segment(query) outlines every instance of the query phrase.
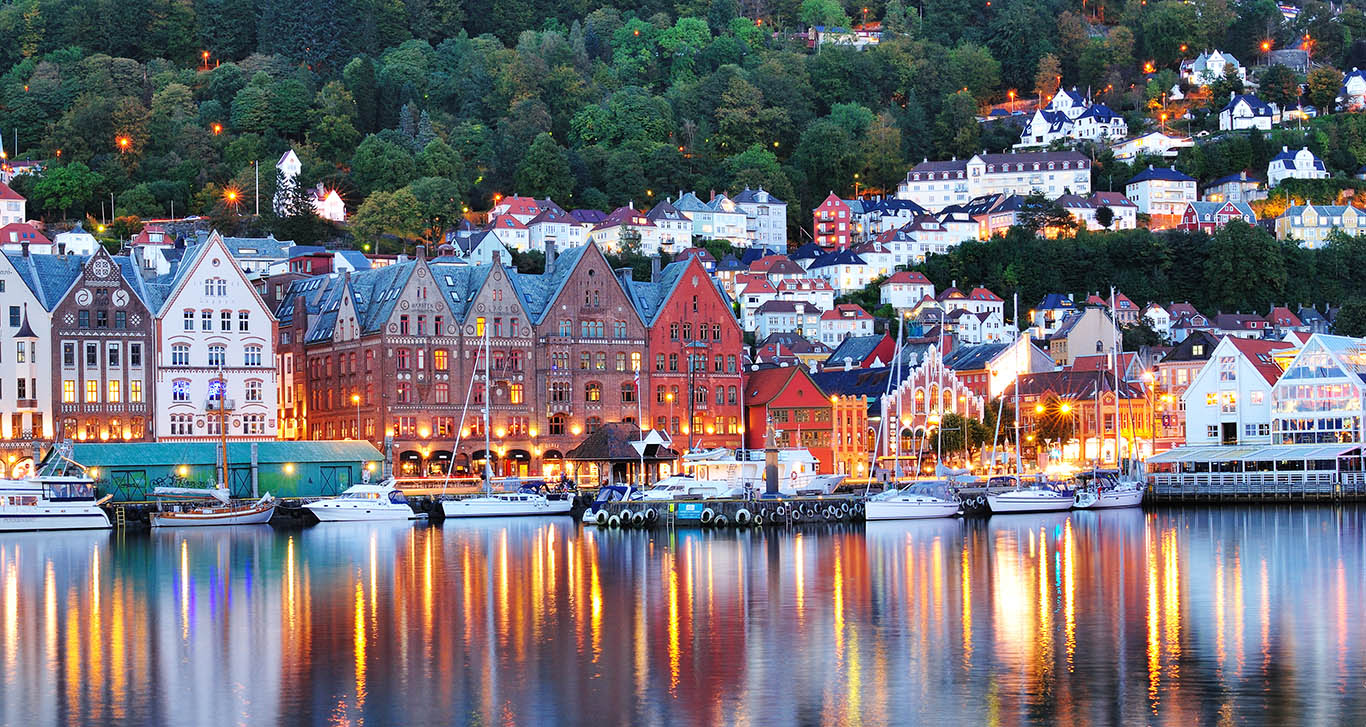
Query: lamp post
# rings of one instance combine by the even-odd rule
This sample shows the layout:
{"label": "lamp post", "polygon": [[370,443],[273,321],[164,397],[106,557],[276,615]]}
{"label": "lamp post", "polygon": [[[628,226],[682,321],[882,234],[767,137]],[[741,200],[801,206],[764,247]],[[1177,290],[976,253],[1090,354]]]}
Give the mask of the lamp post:
{"label": "lamp post", "polygon": [[361,396],[357,393],[353,393],[351,398],[353,403],[356,405],[356,418],[355,439],[359,440],[361,437],[360,431],[361,409]]}

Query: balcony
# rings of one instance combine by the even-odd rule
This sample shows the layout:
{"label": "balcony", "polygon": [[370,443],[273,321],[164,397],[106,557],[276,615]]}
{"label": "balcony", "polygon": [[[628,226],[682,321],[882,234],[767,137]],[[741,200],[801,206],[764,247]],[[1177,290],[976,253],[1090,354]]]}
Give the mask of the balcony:
{"label": "balcony", "polygon": [[38,403],[37,399],[16,399],[16,405],[17,409],[34,409],[38,408]]}

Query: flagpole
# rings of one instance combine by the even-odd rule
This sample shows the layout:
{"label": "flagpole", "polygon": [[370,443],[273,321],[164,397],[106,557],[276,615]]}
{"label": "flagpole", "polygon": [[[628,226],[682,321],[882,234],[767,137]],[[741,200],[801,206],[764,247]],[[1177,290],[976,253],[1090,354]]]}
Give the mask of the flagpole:
{"label": "flagpole", "polygon": [[637,395],[638,415],[638,435],[643,445],[639,446],[640,468],[640,477],[641,489],[643,490],[647,484],[644,459],[644,445],[643,396],[640,380],[640,367],[636,366],[634,374],[634,381]]}

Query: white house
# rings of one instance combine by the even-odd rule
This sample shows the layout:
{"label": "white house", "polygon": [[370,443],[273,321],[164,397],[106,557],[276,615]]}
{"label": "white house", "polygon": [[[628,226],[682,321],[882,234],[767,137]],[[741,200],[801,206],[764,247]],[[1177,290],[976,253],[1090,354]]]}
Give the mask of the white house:
{"label": "white house", "polygon": [[[277,437],[277,399],[275,349],[276,319],[232,257],[220,234],[215,231],[203,242],[187,250],[173,272],[148,283],[164,297],[157,313],[156,431],[160,440],[211,440],[219,437],[218,418],[211,413],[220,406],[219,397],[225,394],[229,410],[227,438],[237,440],[265,440]],[[215,381],[221,376],[225,382],[224,390]]]}
{"label": "white house", "polygon": [[1194,140],[1188,136],[1170,136],[1160,131],[1153,131],[1133,138],[1124,140],[1113,144],[1110,148],[1116,159],[1124,161],[1131,161],[1140,155],[1149,155],[1170,158],[1176,157],[1181,149],[1194,147]]}
{"label": "white house", "polygon": [[[288,195],[292,193],[302,170],[302,163],[293,149],[288,149],[277,162],[277,189],[273,201],[273,208],[277,214],[286,214]],[[345,203],[335,190],[330,190],[319,184],[313,189],[307,191],[307,196],[318,217],[335,222],[344,222],[346,216]]]}
{"label": "white house", "polygon": [[1323,162],[1305,147],[1293,153],[1283,146],[1282,151],[1274,157],[1268,165],[1267,180],[1269,188],[1274,188],[1282,181],[1286,179],[1326,179],[1329,175]]}
{"label": "white house", "polygon": [[1219,113],[1220,131],[1255,129],[1269,131],[1272,126],[1272,118],[1278,113],[1273,105],[1268,104],[1251,94],[1232,95],[1230,100]]}
{"label": "white house", "polygon": [[1269,444],[1271,440],[1271,409],[1272,391],[1282,372],[1274,356],[1275,351],[1291,348],[1287,342],[1258,340],[1228,336],[1221,340],[1182,396],[1186,415],[1186,444],[1193,445]]}
{"label": "white house", "polygon": [[1353,66],[1350,72],[1345,75],[1336,100],[1339,107],[1344,110],[1360,110],[1366,106],[1366,73]]}
{"label": "white house", "polygon": [[761,187],[757,190],[752,190],[747,187],[732,198],[735,205],[746,214],[746,225],[747,235],[752,245],[780,253],[786,251],[787,241],[787,204]]}
{"label": "white house", "polygon": [[1157,333],[1165,340],[1170,339],[1172,318],[1166,309],[1156,303],[1150,303],[1142,314],[1142,318],[1153,331]]}
{"label": "white house", "polygon": [[1139,212],[1151,215],[1162,215],[1178,217],[1183,213],[1188,202],[1197,201],[1196,179],[1171,168],[1155,167],[1150,166],[1126,182],[1125,196],[1136,204]]}
{"label": "white house", "polygon": [[694,238],[707,239],[724,239],[738,246],[745,246],[749,243],[746,233],[748,225],[747,213],[724,195],[718,195],[709,202],[702,202],[695,193],[691,192],[681,193],[677,201],[671,201],[672,205],[692,221]]}
{"label": "white house", "polygon": [[69,254],[88,256],[94,254],[99,245],[95,237],[83,229],[79,221],[73,229],[55,235],[53,242],[59,250]]}
{"label": "white house", "polygon": [[[747,331],[754,331],[757,326],[757,312],[765,304],[772,300],[776,300],[778,295],[775,286],[765,277],[761,275],[747,275],[744,280],[736,280],[737,292],[736,299],[740,306],[740,319],[742,328]],[[811,307],[818,310],[826,310],[829,306],[821,307],[813,304]]]}
{"label": "white house", "polygon": [[26,221],[26,199],[1,181],[0,184],[0,226],[12,223],[19,223]]}
{"label": "white house", "polygon": [[594,226],[589,233],[589,239],[599,245],[606,252],[615,253],[621,249],[623,234],[634,234],[638,236],[641,254],[650,257],[658,255],[661,248],[661,236],[659,228],[642,212],[628,206],[616,209],[601,222]]}
{"label": "white house", "polygon": [[855,304],[840,304],[820,315],[819,323],[819,341],[834,349],[848,337],[872,335],[874,318],[861,307]]}
{"label": "white house", "polygon": [[557,206],[544,209],[524,224],[528,232],[528,248],[533,251],[544,252],[548,246],[553,246],[558,250],[565,250],[580,246],[587,241],[589,226],[585,225]]}
{"label": "white house", "polygon": [[1088,224],[1095,225],[1088,229],[1102,229],[1116,230],[1133,229],[1137,228],[1137,216],[1138,208],[1136,204],[1124,195],[1116,192],[1097,192],[1092,194],[1088,200],[1098,212],[1101,207],[1108,207],[1113,214],[1113,219],[1108,227],[1101,225],[1094,215],[1089,219]]}
{"label": "white house", "polygon": [[880,285],[880,304],[889,305],[898,310],[910,310],[926,297],[935,297],[935,286],[923,273],[911,271],[898,271],[882,281]]}
{"label": "white house", "polygon": [[645,215],[653,223],[661,247],[664,251],[674,254],[692,245],[692,221],[676,208],[667,199],[659,202]]}
{"label": "white house", "polygon": [[872,279],[870,268],[862,258],[851,250],[846,249],[826,254],[812,262],[807,271],[810,275],[825,278],[840,295],[860,290],[865,287]]}
{"label": "white house", "polygon": [[509,250],[492,230],[487,230],[461,241],[462,259],[471,264],[491,264],[496,257],[500,260],[506,262],[511,260],[511,255]]}
{"label": "white house", "polygon": [[1084,155],[1074,151],[1058,152],[1034,152],[1003,154],[978,154],[967,160],[932,161],[926,160],[912,168],[898,185],[897,198],[911,200],[934,213],[949,205],[964,204],[975,198],[993,194],[1013,194],[1026,195],[1038,191],[1052,198],[1067,192],[1088,196],[1091,191],[1091,160]]}
{"label": "white house", "polygon": [[1296,240],[1301,246],[1312,249],[1324,247],[1334,230],[1340,230],[1348,236],[1355,236],[1366,231],[1366,214],[1349,205],[1291,205],[1274,222],[1277,240]]}
{"label": "white house", "polygon": [[1239,63],[1235,57],[1228,53],[1217,50],[1210,53],[1203,52],[1193,60],[1182,61],[1180,65],[1180,79],[1195,85],[1208,85],[1225,76],[1228,68],[1232,68],[1241,81],[1247,82],[1246,68]]}
{"label": "white house", "polygon": [[1103,104],[1090,102],[1074,88],[1070,90],[1061,89],[1049,101],[1047,106],[1036,111],[1022,131],[1020,142],[1014,146],[1018,149],[1036,147],[1045,147],[1057,141],[1068,139],[1078,140],[1121,139],[1128,134],[1128,127],[1123,118]]}
{"label": "white house", "polygon": [[522,252],[530,250],[530,233],[527,225],[512,215],[504,215],[491,219],[488,232],[492,233],[506,249]]}
{"label": "white house", "polygon": [[797,279],[785,279],[778,281],[776,288],[778,299],[806,302],[820,310],[830,310],[834,307],[835,291],[826,279],[820,278],[801,278]]}
{"label": "white house", "polygon": [[930,254],[942,254],[962,242],[960,235],[950,231],[947,226],[936,217],[928,215],[919,215],[911,221],[896,229],[884,232],[877,236],[875,242],[891,251],[893,265],[904,265],[920,263]]}
{"label": "white house", "polygon": [[774,333],[795,333],[804,337],[814,339],[819,335],[821,311],[803,302],[776,300],[770,300],[759,307],[755,315],[755,328],[757,340],[762,340]]}
{"label": "white house", "polygon": [[1267,198],[1267,193],[1262,180],[1249,176],[1245,170],[1238,173],[1225,176],[1210,182],[1205,188],[1202,194],[1202,201],[1219,202],[1249,202]]}

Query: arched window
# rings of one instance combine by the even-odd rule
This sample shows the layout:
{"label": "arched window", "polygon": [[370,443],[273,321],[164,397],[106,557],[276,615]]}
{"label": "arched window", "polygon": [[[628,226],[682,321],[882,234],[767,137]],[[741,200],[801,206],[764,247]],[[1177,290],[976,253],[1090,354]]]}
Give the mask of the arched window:
{"label": "arched window", "polygon": [[585,387],[585,402],[600,402],[602,397],[602,385],[598,382],[588,382]]}
{"label": "arched window", "polygon": [[548,421],[550,435],[564,435],[566,431],[567,427],[568,416],[563,413],[558,413],[551,416]]}

